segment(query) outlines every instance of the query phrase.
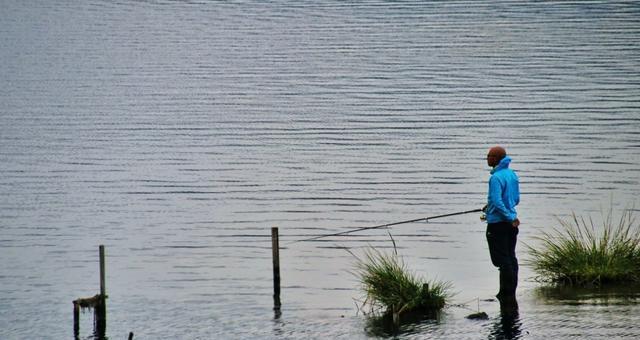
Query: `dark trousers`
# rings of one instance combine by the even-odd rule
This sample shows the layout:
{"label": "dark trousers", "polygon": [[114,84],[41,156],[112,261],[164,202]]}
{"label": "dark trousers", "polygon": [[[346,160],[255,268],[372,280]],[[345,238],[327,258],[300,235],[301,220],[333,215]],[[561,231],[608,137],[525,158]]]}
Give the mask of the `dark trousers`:
{"label": "dark trousers", "polygon": [[486,234],[492,263],[499,268],[500,276],[500,290],[497,297],[511,297],[515,296],[516,289],[518,281],[518,262],[515,253],[518,232],[518,228],[514,228],[509,222],[500,222],[498,223],[492,223],[488,224]]}

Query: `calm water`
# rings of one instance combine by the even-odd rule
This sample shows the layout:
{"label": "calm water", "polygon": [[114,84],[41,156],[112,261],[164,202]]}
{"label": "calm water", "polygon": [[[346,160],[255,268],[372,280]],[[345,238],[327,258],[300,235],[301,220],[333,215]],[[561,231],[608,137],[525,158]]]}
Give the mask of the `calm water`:
{"label": "calm water", "polygon": [[[619,207],[636,201],[640,192],[640,3],[602,1],[528,3],[495,1],[417,3],[412,1],[4,1],[0,12],[0,339],[72,339],[72,300],[98,293],[98,244],[104,244],[107,251],[108,335],[110,339],[124,339],[130,330],[140,339],[361,338],[389,337],[359,314],[353,300],[361,297],[352,269],[354,259],[340,247],[392,246],[384,229],[321,241],[282,245],[283,316],[274,319],[269,228],[279,226],[282,243],[319,234],[482,207],[489,170],[484,160],[487,149],[494,144],[504,144],[514,159],[512,166],[522,176],[521,243],[556,225],[554,216],[574,212],[594,215],[611,201]],[[480,301],[490,320],[471,321],[463,317],[478,308],[478,301],[493,297],[497,289],[497,270],[490,265],[483,225],[475,214],[395,227],[391,230],[405,261],[416,273],[454,282],[457,302],[468,307],[449,307],[439,319],[406,325],[402,330],[404,338],[527,339],[640,338],[640,307],[636,293],[587,292],[568,297],[541,290],[528,267],[521,268],[520,315],[512,324],[502,322],[497,303]],[[81,338],[91,338],[91,314],[82,315]],[[527,258],[522,243],[518,250],[521,259]]]}

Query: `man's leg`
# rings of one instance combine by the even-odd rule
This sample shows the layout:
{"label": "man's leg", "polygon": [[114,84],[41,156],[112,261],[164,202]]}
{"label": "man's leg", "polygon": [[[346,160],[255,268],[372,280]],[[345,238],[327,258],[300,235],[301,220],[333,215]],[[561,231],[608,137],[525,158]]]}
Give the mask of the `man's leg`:
{"label": "man's leg", "polygon": [[519,232],[519,228],[514,228],[512,227],[509,233],[509,253],[511,272],[512,270],[511,277],[512,282],[511,284],[512,290],[510,293],[511,295],[515,295],[518,282],[518,275],[519,267],[517,258],[515,252],[517,241],[517,236]]}
{"label": "man's leg", "polygon": [[515,238],[513,235],[513,227],[508,223],[496,223],[494,224],[488,224],[486,233],[491,259],[494,266],[498,267],[500,272],[500,289],[497,296],[500,297],[514,295],[517,283],[517,259],[514,263],[515,255]]}

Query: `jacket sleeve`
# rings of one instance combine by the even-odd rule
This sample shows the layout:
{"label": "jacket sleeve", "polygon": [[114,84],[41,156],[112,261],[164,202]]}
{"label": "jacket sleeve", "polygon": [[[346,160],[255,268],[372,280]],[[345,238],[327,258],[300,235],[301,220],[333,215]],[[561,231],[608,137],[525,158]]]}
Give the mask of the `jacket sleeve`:
{"label": "jacket sleeve", "polygon": [[510,212],[506,207],[503,201],[502,192],[503,191],[502,184],[497,176],[491,176],[489,183],[489,191],[488,200],[489,206],[492,206],[497,214],[503,216],[506,221],[512,221],[516,219],[516,215]]}

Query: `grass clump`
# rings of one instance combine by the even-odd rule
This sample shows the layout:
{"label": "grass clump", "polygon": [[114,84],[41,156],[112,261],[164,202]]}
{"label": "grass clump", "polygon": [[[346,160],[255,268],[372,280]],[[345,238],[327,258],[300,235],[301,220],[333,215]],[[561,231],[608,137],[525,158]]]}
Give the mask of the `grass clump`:
{"label": "grass clump", "polygon": [[542,246],[538,249],[527,245],[531,257],[529,263],[537,274],[539,280],[562,285],[597,286],[613,283],[640,283],[640,238],[639,229],[631,209],[625,209],[617,223],[612,216],[612,209],[607,213],[602,213],[602,224],[597,226],[591,217],[587,219],[577,216],[574,212],[569,220],[558,219],[561,228],[555,228],[551,233],[543,232],[541,236],[535,238]]}
{"label": "grass clump", "polygon": [[409,272],[403,261],[398,257],[397,253],[391,254],[383,253],[373,248],[365,251],[364,258],[357,258],[355,274],[359,279],[366,296],[363,306],[368,305],[374,313],[382,311],[383,316],[393,316],[394,320],[403,314],[412,313],[421,313],[425,314],[438,311],[443,308],[452,294],[450,292],[451,284],[447,282],[426,281]]}

